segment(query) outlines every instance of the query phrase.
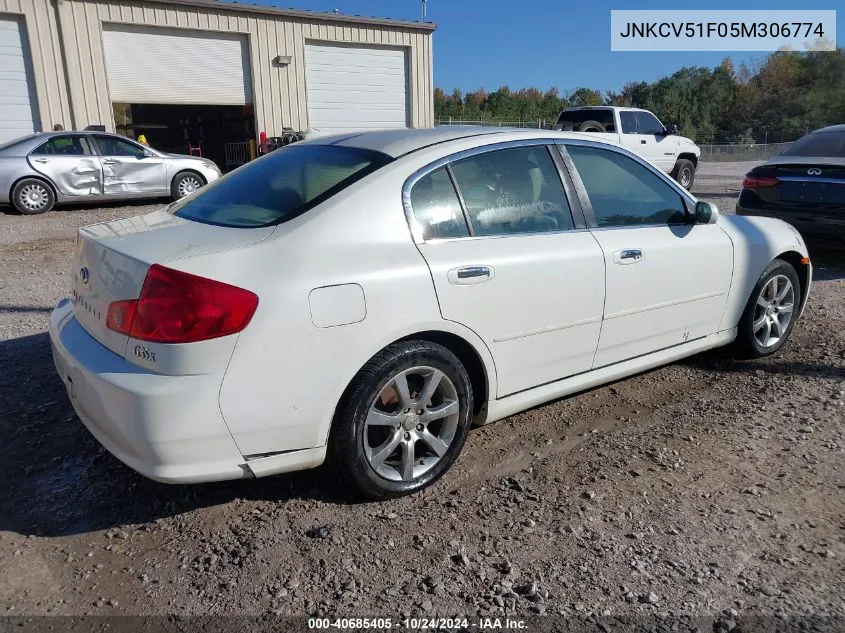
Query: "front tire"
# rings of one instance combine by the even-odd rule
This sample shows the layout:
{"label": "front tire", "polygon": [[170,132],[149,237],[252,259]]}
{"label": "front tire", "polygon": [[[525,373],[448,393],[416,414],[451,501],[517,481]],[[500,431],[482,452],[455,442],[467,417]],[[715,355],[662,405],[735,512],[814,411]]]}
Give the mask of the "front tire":
{"label": "front tire", "polygon": [[199,189],[205,184],[204,180],[199,174],[189,171],[185,171],[177,174],[173,179],[171,186],[171,195],[174,200],[178,200],[187,196]]}
{"label": "front tire", "polygon": [[51,210],[55,204],[56,199],[55,194],[50,186],[43,181],[36,178],[25,178],[17,183],[13,188],[11,194],[11,201],[15,209],[20,213],[26,215],[35,215],[45,213]]}
{"label": "front tire", "polygon": [[687,190],[690,190],[694,182],[695,176],[695,165],[690,161],[686,159],[679,159],[676,163],[671,175],[679,184]]}
{"label": "front tire", "polygon": [[431,485],[449,469],[461,451],[470,428],[473,405],[473,394],[470,379],[460,360],[444,346],[427,341],[405,341],[390,345],[370,360],[357,374],[348,388],[334,421],[330,443],[331,457],[346,481],[365,497],[372,499],[387,499],[411,494]]}
{"label": "front tire", "polygon": [[765,269],[751,294],[739,324],[737,339],[737,345],[741,357],[753,359],[767,356],[776,352],[784,345],[792,331],[800,308],[801,294],[800,280],[793,266],[784,260],[775,259]]}

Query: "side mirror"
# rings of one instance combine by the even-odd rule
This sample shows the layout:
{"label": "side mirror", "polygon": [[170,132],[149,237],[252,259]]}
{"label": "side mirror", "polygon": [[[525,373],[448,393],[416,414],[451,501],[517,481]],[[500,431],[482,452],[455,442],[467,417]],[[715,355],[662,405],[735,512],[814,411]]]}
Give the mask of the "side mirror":
{"label": "side mirror", "polygon": [[678,134],[679,130],[677,124],[672,124],[670,125],[665,127],[664,132],[665,135],[674,135]]}
{"label": "side mirror", "polygon": [[713,204],[708,202],[700,201],[696,203],[694,223],[697,224],[714,224],[717,222],[719,214],[718,208]]}

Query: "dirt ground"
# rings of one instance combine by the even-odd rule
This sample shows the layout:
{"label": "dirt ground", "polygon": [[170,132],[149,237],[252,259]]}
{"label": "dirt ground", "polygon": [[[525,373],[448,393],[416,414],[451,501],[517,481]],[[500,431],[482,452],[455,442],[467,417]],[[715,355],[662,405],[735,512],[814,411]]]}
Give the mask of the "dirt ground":
{"label": "dirt ground", "polygon": [[[461,458],[443,480],[420,495],[385,503],[352,503],[328,468],[259,480],[172,487],[143,479],[105,452],[76,419],[52,364],[45,328],[49,312],[70,286],[69,258],[76,226],[153,208],[113,208],[60,210],[35,218],[0,214],[0,565],[0,615],[307,615],[405,617],[410,615],[526,618],[547,614],[546,624],[579,623],[575,629],[680,631],[845,630],[845,255],[842,248],[812,245],[816,277],[807,311],[783,351],[763,361],[737,362],[725,351],[715,351],[525,412],[471,433]],[[748,163],[702,165],[693,191],[730,213]]]}

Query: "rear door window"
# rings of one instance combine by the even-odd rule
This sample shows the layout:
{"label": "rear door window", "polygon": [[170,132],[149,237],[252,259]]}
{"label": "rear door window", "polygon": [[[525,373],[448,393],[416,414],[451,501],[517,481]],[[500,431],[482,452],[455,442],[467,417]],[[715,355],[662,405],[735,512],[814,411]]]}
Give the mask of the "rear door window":
{"label": "rear door window", "polygon": [[559,174],[546,146],[540,145],[492,151],[455,162],[452,167],[456,182],[464,199],[468,218],[474,234],[480,236],[555,232],[574,228],[572,215]]}
{"label": "rear door window", "polygon": [[32,151],[32,155],[54,155],[81,156],[91,154],[87,141],[84,137],[76,135],[63,135],[53,137]]}
{"label": "rear door window", "polygon": [[375,151],[346,147],[304,144],[290,146],[277,150],[263,158],[236,170],[172,206],[171,210],[176,216],[195,221],[223,226],[251,228],[282,223],[295,217],[335,195],[353,183],[383,166],[392,160],[389,156]]}

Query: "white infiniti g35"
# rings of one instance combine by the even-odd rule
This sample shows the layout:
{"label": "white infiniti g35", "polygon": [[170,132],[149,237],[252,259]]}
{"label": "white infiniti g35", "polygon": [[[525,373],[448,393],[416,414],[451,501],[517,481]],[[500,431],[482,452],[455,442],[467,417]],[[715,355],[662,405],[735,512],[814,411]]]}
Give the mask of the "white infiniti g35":
{"label": "white infiniti g35", "polygon": [[457,458],[472,423],[486,424],[552,399],[732,342],[747,357],[770,355],[784,344],[807,300],[812,270],[805,245],[796,229],[776,219],[720,216],[714,206],[698,201],[659,170],[619,146],[574,133],[448,127],[335,136],[297,143],[247,165],[165,210],[79,229],[75,253],[72,297],[61,302],[50,316],[50,335],[57,368],[84,426],[115,456],[144,475],[164,482],[193,482],[262,476],[317,466],[330,457],[350,484],[371,498],[386,498],[420,490],[441,476]]}

